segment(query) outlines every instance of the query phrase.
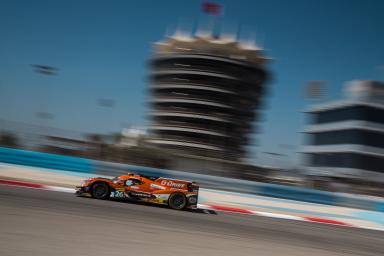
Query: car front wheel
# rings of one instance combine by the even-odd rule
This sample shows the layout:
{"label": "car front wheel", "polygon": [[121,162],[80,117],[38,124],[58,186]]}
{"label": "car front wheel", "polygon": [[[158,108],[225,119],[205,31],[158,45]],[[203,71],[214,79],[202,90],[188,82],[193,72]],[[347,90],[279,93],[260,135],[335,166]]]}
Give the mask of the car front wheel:
{"label": "car front wheel", "polygon": [[96,183],[92,185],[91,190],[92,197],[98,199],[108,199],[110,195],[110,192],[109,187],[106,183],[102,182],[96,182]]}

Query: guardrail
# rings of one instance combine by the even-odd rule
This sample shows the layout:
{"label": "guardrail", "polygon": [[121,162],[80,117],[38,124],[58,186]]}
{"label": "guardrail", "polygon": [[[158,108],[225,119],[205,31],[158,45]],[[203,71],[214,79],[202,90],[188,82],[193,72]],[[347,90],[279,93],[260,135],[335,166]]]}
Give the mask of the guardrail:
{"label": "guardrail", "polygon": [[195,181],[199,183],[204,187],[223,190],[280,198],[316,203],[349,207],[384,212],[384,199],[373,199],[365,197],[339,193],[328,192],[311,189],[290,186],[271,184],[228,178],[199,174],[170,170],[161,169],[132,165],[113,163],[60,155],[6,148],[0,147],[0,162],[41,167],[46,168],[63,170],[112,176],[116,176],[129,172],[133,172],[151,176],[157,176]]}
{"label": "guardrail", "polygon": [[25,165],[39,167],[79,172],[90,173],[94,171],[93,161],[88,159],[66,156],[54,154],[44,153],[32,151],[7,148],[0,147],[0,162]]}

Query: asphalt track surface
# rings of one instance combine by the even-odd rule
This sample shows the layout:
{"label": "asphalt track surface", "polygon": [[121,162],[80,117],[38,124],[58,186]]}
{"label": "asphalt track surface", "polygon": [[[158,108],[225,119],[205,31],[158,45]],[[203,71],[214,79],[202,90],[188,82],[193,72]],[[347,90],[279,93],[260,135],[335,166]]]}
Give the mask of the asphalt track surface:
{"label": "asphalt track surface", "polygon": [[209,214],[172,210],[162,207],[122,202],[106,201],[76,197],[72,194],[14,187],[0,185],[0,256],[45,255],[161,255],[236,255],[291,255],[295,256],[330,255],[384,255],[384,232],[327,225],[236,214]]}

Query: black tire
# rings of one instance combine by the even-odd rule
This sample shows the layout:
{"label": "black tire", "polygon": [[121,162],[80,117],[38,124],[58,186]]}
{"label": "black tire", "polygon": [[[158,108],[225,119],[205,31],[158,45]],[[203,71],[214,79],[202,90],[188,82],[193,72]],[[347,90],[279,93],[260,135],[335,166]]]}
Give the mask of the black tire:
{"label": "black tire", "polygon": [[187,199],[184,194],[180,193],[175,193],[171,194],[168,200],[168,204],[170,208],[177,210],[181,210],[185,208],[187,205]]}
{"label": "black tire", "polygon": [[93,198],[100,199],[104,200],[109,198],[110,196],[110,190],[108,184],[104,182],[97,182],[93,184],[91,188],[91,194]]}

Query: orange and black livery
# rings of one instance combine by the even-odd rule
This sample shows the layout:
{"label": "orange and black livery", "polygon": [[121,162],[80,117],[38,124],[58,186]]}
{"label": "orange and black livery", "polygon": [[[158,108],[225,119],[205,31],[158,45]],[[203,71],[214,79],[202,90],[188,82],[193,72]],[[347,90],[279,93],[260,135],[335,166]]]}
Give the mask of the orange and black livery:
{"label": "orange and black livery", "polygon": [[116,177],[112,179],[100,177],[91,178],[84,181],[80,186],[76,187],[76,194],[80,196],[92,197],[98,199],[105,199],[116,198],[148,202],[167,205],[173,209],[181,210],[186,208],[193,209],[197,208],[198,194],[199,188],[198,184],[194,182],[158,177],[153,177],[129,173],[129,174]]}

